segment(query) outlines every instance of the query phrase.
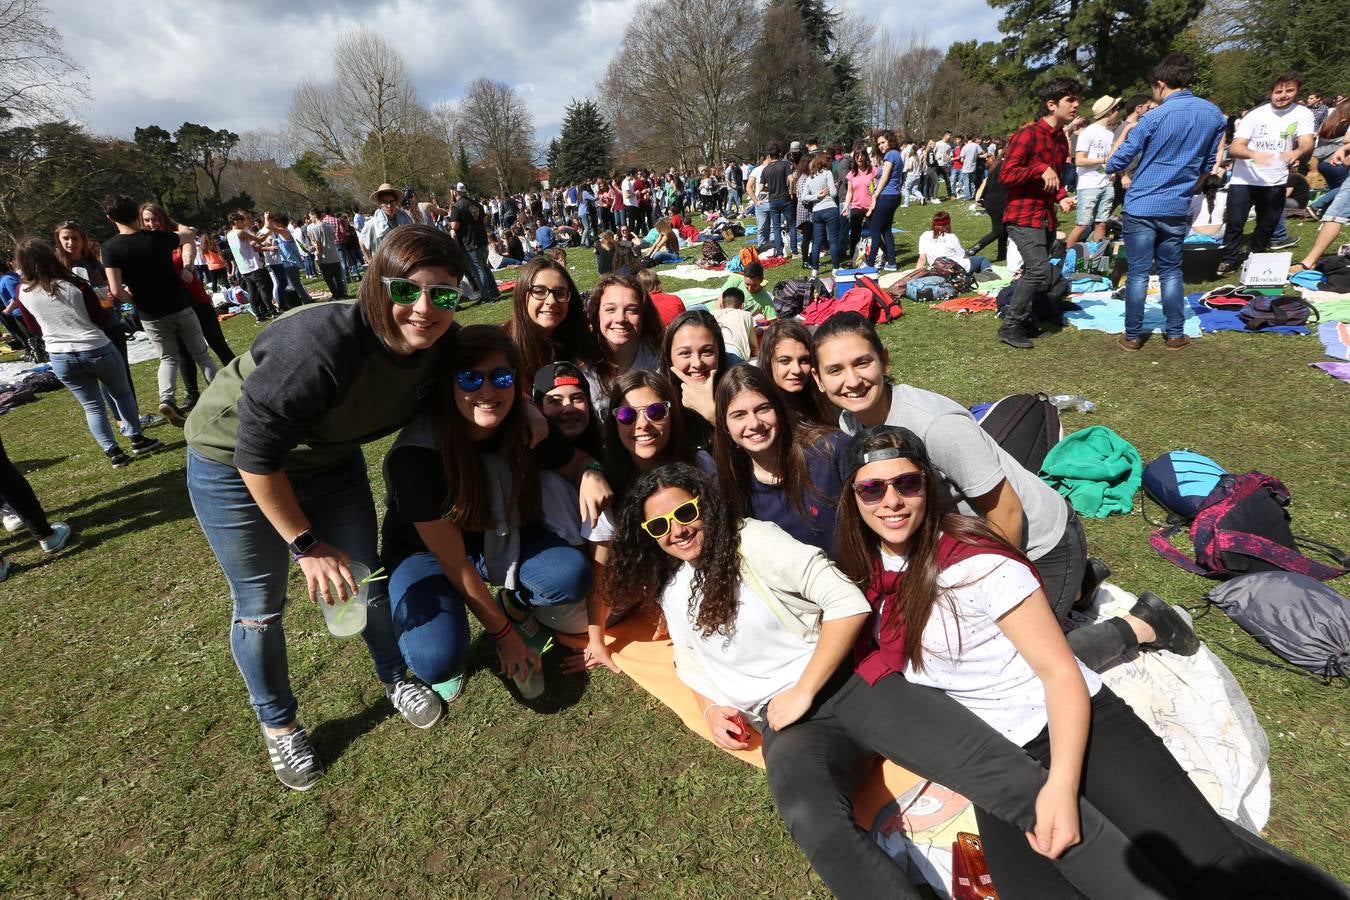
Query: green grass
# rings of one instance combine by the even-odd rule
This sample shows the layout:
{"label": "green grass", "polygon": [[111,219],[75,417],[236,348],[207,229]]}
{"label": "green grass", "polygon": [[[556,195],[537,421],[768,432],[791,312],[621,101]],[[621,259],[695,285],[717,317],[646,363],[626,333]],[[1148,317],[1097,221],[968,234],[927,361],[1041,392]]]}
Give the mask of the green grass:
{"label": "green grass", "polygon": [[[272,777],[227,641],[230,612],[224,580],[193,518],[184,486],[182,434],[162,427],[169,451],[111,471],[69,394],[53,393],[0,419],[4,441],[54,518],[68,520],[79,534],[69,550],[48,559],[22,534],[2,538],[17,571],[0,588],[0,709],[0,893],[24,895],[216,895],[254,888],[296,895],[603,896],[802,896],[827,894],[778,821],[761,774],[686,732],[665,709],[619,675],[564,678],[550,659],[549,690],[536,704],[521,706],[491,670],[493,651],[477,635],[466,693],[433,732],[415,732],[384,701],[362,643],[329,638],[317,610],[298,601],[287,618],[291,678],[327,773],[308,795],[287,792]],[[1095,414],[1065,416],[1069,429],[1100,421],[1132,441],[1146,459],[1167,449],[1192,446],[1228,465],[1277,473],[1292,487],[1297,528],[1346,547],[1345,386],[1306,365],[1323,357],[1315,337],[1209,335],[1183,353],[1166,353],[1156,341],[1127,356],[1105,334],[1066,329],[1022,353],[996,343],[991,315],[956,316],[909,303],[902,321],[883,329],[897,376],[969,404],[1027,390],[1081,393],[1100,404]],[[1215,611],[1199,620],[1199,632],[1238,676],[1270,738],[1274,796],[1269,838],[1349,879],[1350,775],[1344,764],[1350,742],[1345,691],[1248,662],[1231,651],[1274,660],[1224,616]],[[1147,546],[1148,525],[1137,515],[1087,522],[1092,554],[1108,559],[1121,585],[1194,604],[1210,585],[1158,559]],[[932,209],[901,210],[903,262]],[[956,230],[966,240],[982,235],[988,220],[953,208]],[[596,279],[592,254],[574,249],[569,262],[583,287]],[[225,323],[233,347],[243,350],[257,331],[249,318]],[[463,322],[500,320],[509,309],[502,303],[463,311]],[[154,364],[134,367],[140,397],[154,397]],[[375,485],[384,442],[367,449]],[[796,263],[769,271],[770,281],[801,274]],[[1311,226],[1291,222],[1291,231],[1311,241]]]}

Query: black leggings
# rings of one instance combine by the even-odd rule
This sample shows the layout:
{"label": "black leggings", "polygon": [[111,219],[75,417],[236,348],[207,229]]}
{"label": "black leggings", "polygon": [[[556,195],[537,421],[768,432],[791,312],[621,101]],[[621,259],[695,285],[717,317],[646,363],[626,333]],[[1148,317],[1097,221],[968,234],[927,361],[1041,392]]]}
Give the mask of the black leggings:
{"label": "black leggings", "polygon": [[[1092,700],[1091,726],[1083,763],[1080,794],[1125,834],[1137,854],[1159,869],[1181,898],[1272,898],[1310,895],[1286,893],[1270,871],[1273,861],[1264,861],[1240,842],[1159,739],[1120,698],[1103,686]],[[1075,898],[1080,896],[1047,859],[1036,854],[1006,852],[1015,843],[1027,844],[1023,832],[977,807],[976,813],[990,871],[1001,898]],[[1024,748],[1048,767],[1051,758],[1048,727]]]}
{"label": "black leggings", "polygon": [[43,540],[51,536],[53,532],[44,510],[26,479],[6,455],[2,439],[0,442],[0,499],[18,515],[33,538]]}
{"label": "black leggings", "polygon": [[[203,335],[210,349],[214,351],[223,366],[228,365],[236,356],[227,342],[213,306],[208,304],[194,304],[192,309],[200,324]],[[183,342],[179,339],[178,346],[179,367],[183,378],[185,396],[190,406],[200,394],[195,360],[188,352]]]}
{"label": "black leggings", "polygon": [[984,247],[997,240],[997,255],[992,258],[998,260],[1006,259],[1008,238],[1006,228],[1002,220],[1004,210],[1002,206],[987,206],[987,212],[991,220],[991,230],[971,247],[971,255],[978,254]]}
{"label": "black leggings", "polygon": [[866,211],[854,208],[850,210],[848,222],[848,264],[851,265],[863,233]]}
{"label": "black leggings", "polygon": [[[793,837],[829,888],[842,898],[919,897],[902,870],[853,820],[852,795],[869,774],[876,752],[920,776],[958,792],[1014,824],[993,839],[1011,859],[1033,854],[1023,833],[1034,828],[1036,799],[1047,773],[1022,750],[941,691],[914,685],[898,674],[887,675],[872,686],[846,671],[822,690],[807,717],[779,732],[765,728],[763,751],[769,784],[781,815]],[[1166,882],[1146,861],[1132,858],[1126,837],[1088,803],[1080,804],[1083,840],[1052,864],[1095,898],[1153,898],[1169,895],[1156,887]]]}

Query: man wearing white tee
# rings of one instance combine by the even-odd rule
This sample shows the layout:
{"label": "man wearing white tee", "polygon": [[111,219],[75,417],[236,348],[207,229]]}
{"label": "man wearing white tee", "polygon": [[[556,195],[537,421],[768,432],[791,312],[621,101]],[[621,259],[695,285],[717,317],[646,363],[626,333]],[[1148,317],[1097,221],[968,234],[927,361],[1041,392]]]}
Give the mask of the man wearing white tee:
{"label": "man wearing white tee", "polygon": [[1120,99],[1104,95],[1094,103],[1092,109],[1092,122],[1078,134],[1075,146],[1075,161],[1077,168],[1077,216],[1075,226],[1069,234],[1065,244],[1071,246],[1081,240],[1089,227],[1093,227],[1092,240],[1100,242],[1105,238],[1106,225],[1113,204],[1114,192],[1110,177],[1105,170],[1105,164],[1110,157],[1114,139],[1113,127],[1119,115]]}
{"label": "man wearing white tee", "polygon": [[941,178],[947,188],[949,200],[954,198],[950,176],[950,170],[952,155],[952,147],[950,143],[952,136],[951,131],[944,131],[942,138],[933,146],[936,176]]}
{"label": "man wearing white tee", "polygon": [[1283,210],[1289,169],[1312,151],[1316,139],[1313,113],[1296,101],[1302,80],[1300,73],[1290,72],[1276,77],[1271,89],[1270,102],[1251,111],[1237,124],[1229,153],[1235,162],[1228,193],[1224,242],[1224,258],[1216,271],[1219,276],[1237,269],[1241,240],[1248,213],[1255,206],[1257,220],[1248,246],[1251,253],[1267,252]]}

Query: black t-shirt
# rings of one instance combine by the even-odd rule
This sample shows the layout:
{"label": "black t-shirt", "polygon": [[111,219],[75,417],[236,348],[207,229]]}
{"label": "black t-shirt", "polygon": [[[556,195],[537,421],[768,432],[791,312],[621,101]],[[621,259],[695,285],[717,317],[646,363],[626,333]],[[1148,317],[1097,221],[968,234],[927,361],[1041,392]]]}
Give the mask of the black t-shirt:
{"label": "black t-shirt", "polygon": [[173,252],[181,245],[177,233],[160,231],[141,230],[131,234],[120,234],[106,240],[102,246],[104,267],[120,269],[123,283],[131,290],[133,303],[143,318],[156,319],[190,308],[193,299],[173,264]]}
{"label": "black t-shirt", "polygon": [[487,247],[487,236],[483,210],[480,203],[467,197],[461,197],[453,206],[451,217],[457,228],[456,235],[466,250],[481,249]]}
{"label": "black t-shirt", "polygon": [[1286,188],[1292,189],[1288,195],[1288,199],[1293,200],[1298,208],[1306,208],[1309,202],[1310,188],[1308,180],[1302,175],[1296,172],[1289,172]]}
{"label": "black t-shirt", "polygon": [[512,259],[523,260],[524,254],[524,250],[523,245],[519,236],[512,234],[507,238],[507,256]]}
{"label": "black t-shirt", "polygon": [[[389,571],[411,555],[429,551],[417,533],[414,523],[436,521],[444,515],[449,489],[440,451],[406,444],[392,450],[385,466],[385,479],[387,512],[384,519],[381,562]],[[532,451],[534,461],[540,470],[558,470],[570,462],[575,454],[575,447],[550,420],[547,435]],[[471,554],[483,552],[483,533],[464,531],[465,551]],[[494,436],[475,444],[478,453],[493,453],[500,450],[501,436]]]}
{"label": "black t-shirt", "polygon": [[767,199],[771,201],[788,198],[788,178],[793,168],[790,162],[780,159],[769,163],[762,170],[760,176],[760,182],[767,193]]}

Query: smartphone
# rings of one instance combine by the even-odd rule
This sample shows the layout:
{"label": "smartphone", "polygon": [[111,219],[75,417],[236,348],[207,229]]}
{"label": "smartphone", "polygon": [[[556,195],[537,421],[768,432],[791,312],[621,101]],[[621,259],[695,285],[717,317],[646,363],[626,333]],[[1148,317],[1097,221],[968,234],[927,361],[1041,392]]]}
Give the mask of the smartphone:
{"label": "smartphone", "polygon": [[748,741],[750,734],[749,728],[743,713],[737,712],[734,716],[730,717],[731,723],[735,726],[736,730],[731,736],[740,741],[744,742]]}

